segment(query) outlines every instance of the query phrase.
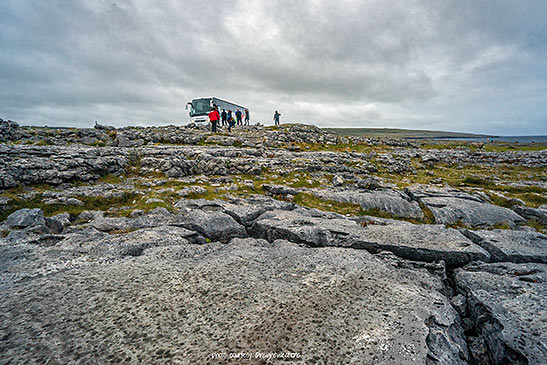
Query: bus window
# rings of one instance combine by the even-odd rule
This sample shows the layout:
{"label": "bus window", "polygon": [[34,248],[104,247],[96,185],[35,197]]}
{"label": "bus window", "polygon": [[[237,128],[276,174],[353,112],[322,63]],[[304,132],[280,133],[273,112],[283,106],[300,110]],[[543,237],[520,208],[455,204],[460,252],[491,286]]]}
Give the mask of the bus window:
{"label": "bus window", "polygon": [[190,116],[192,117],[198,115],[207,115],[209,112],[211,108],[210,103],[211,99],[194,99],[192,102],[192,107],[190,112]]}

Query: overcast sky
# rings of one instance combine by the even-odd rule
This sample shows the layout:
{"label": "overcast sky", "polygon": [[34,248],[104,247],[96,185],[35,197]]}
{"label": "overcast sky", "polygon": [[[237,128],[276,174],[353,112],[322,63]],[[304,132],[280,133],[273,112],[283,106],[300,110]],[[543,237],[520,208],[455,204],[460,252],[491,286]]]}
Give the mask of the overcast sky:
{"label": "overcast sky", "polygon": [[214,95],[247,106],[251,111],[251,120],[271,124],[274,110],[280,110],[282,122],[312,123],[324,127],[386,127],[487,133],[504,135],[547,134],[547,1],[471,0],[446,1],[322,0],[277,1],[229,0],[86,0],[0,0],[0,118],[14,120],[24,124],[56,126],[92,126],[95,121],[116,126],[131,125],[185,124],[190,120],[184,104],[194,97]]}

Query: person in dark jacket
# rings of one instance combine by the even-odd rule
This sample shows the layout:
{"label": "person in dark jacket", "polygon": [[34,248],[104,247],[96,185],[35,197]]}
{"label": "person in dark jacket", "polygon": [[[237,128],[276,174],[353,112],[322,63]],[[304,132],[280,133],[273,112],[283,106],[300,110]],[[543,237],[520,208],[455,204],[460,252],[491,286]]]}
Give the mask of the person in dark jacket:
{"label": "person in dark jacket", "polygon": [[216,133],[217,131],[217,124],[220,118],[218,111],[213,107],[211,110],[210,114],[209,112],[209,120],[211,121],[212,127],[212,132]]}
{"label": "person in dark jacket", "polygon": [[230,110],[229,109],[227,115],[228,131],[231,132],[231,128],[233,127],[234,123],[234,121],[232,115],[232,111]]}
{"label": "person in dark jacket", "polygon": [[235,114],[237,121],[237,125],[242,125],[242,113],[238,108],[236,112],[235,113]]}
{"label": "person in dark jacket", "polygon": [[250,113],[248,109],[245,109],[245,125],[249,125]]}
{"label": "person in dark jacket", "polygon": [[281,114],[276,110],[274,114],[274,117],[273,118],[276,126],[278,126],[280,123],[279,119]]}
{"label": "person in dark jacket", "polygon": [[227,114],[225,109],[224,108],[221,114],[222,126],[225,126],[227,122]]}

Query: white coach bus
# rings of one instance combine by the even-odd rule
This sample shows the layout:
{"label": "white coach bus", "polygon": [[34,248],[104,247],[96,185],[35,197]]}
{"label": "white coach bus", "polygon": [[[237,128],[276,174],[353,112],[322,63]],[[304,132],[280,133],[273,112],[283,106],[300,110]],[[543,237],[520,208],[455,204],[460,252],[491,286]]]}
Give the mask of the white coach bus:
{"label": "white coach bus", "polygon": [[191,122],[198,123],[208,123],[209,121],[208,115],[211,110],[212,106],[217,106],[220,114],[224,108],[227,112],[231,109],[233,118],[235,119],[235,112],[239,109],[242,114],[242,119],[244,119],[245,111],[246,107],[224,100],[214,97],[204,97],[200,98],[196,98],[186,104],[186,109],[190,108],[189,115],[191,119]]}

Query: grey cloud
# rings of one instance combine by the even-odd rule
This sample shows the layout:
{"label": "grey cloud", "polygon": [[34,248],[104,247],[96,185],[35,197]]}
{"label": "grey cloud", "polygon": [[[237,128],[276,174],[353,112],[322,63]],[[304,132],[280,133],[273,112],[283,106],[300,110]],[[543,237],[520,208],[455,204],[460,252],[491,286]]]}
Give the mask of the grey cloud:
{"label": "grey cloud", "polygon": [[[186,122],[184,103],[193,97],[213,94],[249,105],[256,120],[270,122],[274,107],[283,110],[283,120],[318,123],[324,125],[418,127],[428,123],[443,129],[469,128],[475,131],[482,125],[497,133],[507,126],[500,121],[499,105],[518,98],[510,90],[531,84],[545,96],[546,45],[545,17],[547,6],[538,1],[506,3],[464,0],[456,2],[419,1],[415,0],[390,2],[376,1],[206,1],[61,1],[5,0],[0,3],[0,13],[5,14],[0,26],[0,73],[3,85],[0,89],[0,117],[31,122],[89,124],[95,119],[124,123]],[[536,99],[531,96],[518,102],[535,115],[529,119],[545,132],[546,110],[534,105]],[[471,101],[466,95],[479,95],[481,90],[486,95],[498,95]],[[481,110],[479,123],[466,123],[474,118],[471,110]],[[524,118],[510,110],[503,119]]]}

